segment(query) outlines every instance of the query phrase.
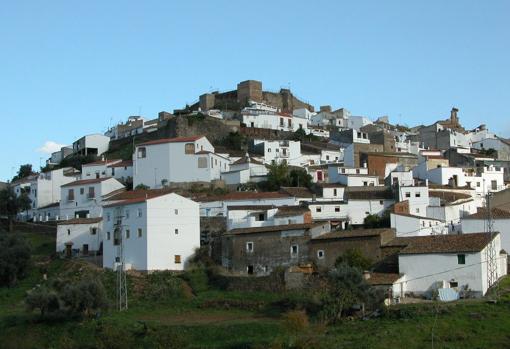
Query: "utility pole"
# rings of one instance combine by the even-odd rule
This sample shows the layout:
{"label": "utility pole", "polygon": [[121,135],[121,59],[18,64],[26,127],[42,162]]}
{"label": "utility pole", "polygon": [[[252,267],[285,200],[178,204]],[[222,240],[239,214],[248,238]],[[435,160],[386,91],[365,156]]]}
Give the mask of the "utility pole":
{"label": "utility pole", "polygon": [[496,253],[494,239],[493,222],[491,208],[491,199],[492,193],[488,192],[486,196],[486,203],[487,217],[486,216],[487,225],[486,223],[487,231],[490,235],[490,242],[487,248],[486,256],[487,264],[487,286],[490,287],[496,283],[498,278],[497,272],[497,268]]}
{"label": "utility pole", "polygon": [[128,302],[127,293],[128,295],[126,276],[123,240],[123,233],[122,217],[121,207],[116,209],[116,214],[114,228],[114,241],[117,245],[117,278],[116,282],[117,300],[117,309],[120,311],[128,309]]}

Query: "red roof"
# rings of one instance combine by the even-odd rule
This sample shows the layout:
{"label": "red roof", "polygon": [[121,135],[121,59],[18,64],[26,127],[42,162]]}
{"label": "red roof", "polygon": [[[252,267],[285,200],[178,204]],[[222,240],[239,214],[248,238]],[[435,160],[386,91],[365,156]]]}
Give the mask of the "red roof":
{"label": "red roof", "polygon": [[104,178],[99,178],[80,180],[72,182],[66,184],[61,186],[62,187],[66,187],[82,185],[99,183],[106,180],[112,179],[114,177],[102,177]]}
{"label": "red roof", "polygon": [[137,145],[140,146],[152,145],[170,143],[193,142],[196,141],[204,137],[205,136],[199,136],[186,137],[168,138],[159,139],[151,141],[150,141]]}
{"label": "red roof", "polygon": [[220,201],[233,200],[266,199],[271,199],[286,198],[291,197],[291,195],[278,192],[233,192],[221,196],[211,197],[201,200],[204,201]]}
{"label": "red roof", "polygon": [[128,167],[133,166],[133,161],[131,160],[126,160],[119,162],[110,165],[107,167]]}
{"label": "red roof", "polygon": [[119,159],[112,159],[108,160],[101,160],[85,164],[82,165],[82,167],[91,166],[103,165],[107,165],[116,162],[120,162],[123,160]]}
{"label": "red roof", "polygon": [[138,203],[145,202],[146,200],[161,196],[172,193],[171,191],[157,190],[138,190],[134,191],[130,191],[122,193],[111,198],[107,201],[116,201],[109,204],[104,205],[104,207],[108,207],[121,206]]}

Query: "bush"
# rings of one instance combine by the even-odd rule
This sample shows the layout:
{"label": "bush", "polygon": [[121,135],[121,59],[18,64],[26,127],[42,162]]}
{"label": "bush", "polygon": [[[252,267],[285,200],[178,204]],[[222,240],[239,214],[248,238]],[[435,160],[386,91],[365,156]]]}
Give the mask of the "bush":
{"label": "bush", "polygon": [[372,261],[364,256],[359,249],[349,249],[342,255],[341,255],[336,259],[335,264],[336,267],[340,266],[343,262],[350,266],[357,268],[361,270],[366,270],[372,265]]}
{"label": "bush", "polygon": [[190,270],[181,275],[181,278],[187,282],[192,289],[195,294],[199,292],[205,291],[209,289],[209,281],[207,271],[204,267],[198,267]]}
{"label": "bush", "polygon": [[63,304],[69,314],[77,316],[85,315],[88,316],[98,311],[103,310],[108,308],[108,304],[106,294],[106,292],[102,283],[93,279],[91,280],[82,280],[75,284],[70,284],[64,287],[61,296]]}
{"label": "bush", "polygon": [[37,309],[40,311],[40,317],[43,318],[49,315],[53,315],[61,310],[60,301],[57,293],[56,292],[45,287],[40,287],[28,292],[28,293],[25,299],[25,303],[29,312],[31,312]]}
{"label": "bush", "polygon": [[183,281],[178,277],[172,273],[167,271],[160,271],[149,274],[147,279],[148,283],[147,287],[144,290],[144,297],[151,301],[158,301],[163,302],[173,301],[187,296],[187,295],[184,289]]}
{"label": "bush", "polygon": [[0,286],[14,286],[18,280],[24,277],[30,264],[31,252],[30,245],[21,237],[14,235],[0,236]]}

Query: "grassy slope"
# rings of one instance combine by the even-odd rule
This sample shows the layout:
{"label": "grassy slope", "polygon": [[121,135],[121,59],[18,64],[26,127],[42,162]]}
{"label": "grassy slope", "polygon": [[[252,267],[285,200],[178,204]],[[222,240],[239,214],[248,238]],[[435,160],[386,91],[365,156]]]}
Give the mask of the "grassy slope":
{"label": "grassy slope", "polygon": [[[279,315],[254,307],[229,307],[221,301],[235,301],[245,304],[257,304],[266,305],[283,297],[277,294],[236,292],[223,292],[216,290],[209,290],[198,293],[193,299],[185,301],[166,301],[150,302],[134,295],[128,311],[120,313],[112,311],[97,319],[48,323],[36,322],[34,316],[24,311],[23,301],[24,293],[42,280],[41,267],[33,267],[28,276],[17,287],[10,289],[0,288],[0,341],[2,348],[20,348],[61,347],[65,348],[102,346],[110,348],[123,347],[157,347],[159,343],[181,341],[176,347],[217,348],[267,347],[271,342],[288,341],[302,344],[306,347],[365,348],[430,348],[433,328],[435,348],[493,348],[508,347],[510,336],[510,279],[504,280],[500,287],[500,302],[491,305],[483,301],[466,301],[449,304],[407,305],[393,307],[384,318],[364,321],[346,321],[340,325],[327,327],[312,324],[307,330],[294,334],[287,331]],[[53,249],[54,240],[46,235],[25,234],[32,240],[36,262],[40,264]],[[53,261],[49,266],[48,275],[82,273],[83,265],[62,261]],[[111,275],[98,270],[97,275],[111,281]],[[216,305],[204,307],[205,302],[217,301]]]}

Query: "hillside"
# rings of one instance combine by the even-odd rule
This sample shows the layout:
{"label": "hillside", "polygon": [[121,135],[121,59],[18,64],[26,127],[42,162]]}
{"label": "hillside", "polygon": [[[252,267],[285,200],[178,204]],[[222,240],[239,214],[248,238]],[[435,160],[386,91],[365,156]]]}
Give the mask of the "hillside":
{"label": "hillside", "polygon": [[[0,288],[0,340],[3,348],[128,348],[132,347],[153,348],[332,348],[366,347],[371,348],[418,348],[429,347],[433,338],[435,348],[498,348],[507,346],[510,323],[510,279],[505,279],[499,287],[500,301],[494,304],[481,300],[469,300],[446,304],[430,303],[392,306],[379,317],[366,320],[345,320],[338,325],[325,326],[312,316],[308,321],[288,315],[288,311],[302,307],[307,301],[301,294],[289,292],[265,292],[225,290],[199,270],[179,278],[168,273],[151,275],[129,274],[129,310],[120,313],[112,309],[98,317],[82,320],[40,321],[37,315],[26,313],[23,301],[25,292],[43,282],[42,271],[47,270],[49,279],[57,277],[65,279],[98,278],[105,284],[111,301],[115,297],[115,273],[102,270],[82,261],[50,259],[55,243],[53,235],[37,233],[18,233],[30,240],[33,247],[34,264],[31,268],[28,277],[13,288]],[[177,279],[183,281],[181,289],[170,286]]]}

